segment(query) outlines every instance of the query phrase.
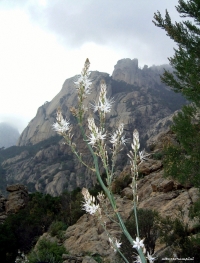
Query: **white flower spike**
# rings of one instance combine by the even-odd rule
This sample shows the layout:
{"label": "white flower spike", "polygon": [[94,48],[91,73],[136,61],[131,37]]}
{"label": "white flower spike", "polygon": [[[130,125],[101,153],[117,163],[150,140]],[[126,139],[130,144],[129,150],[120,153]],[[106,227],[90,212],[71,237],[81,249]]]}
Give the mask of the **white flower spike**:
{"label": "white flower spike", "polygon": [[149,261],[149,263],[154,263],[152,262],[156,260],[156,257],[151,257],[153,256],[148,253],[150,252],[147,252],[147,258]]}
{"label": "white flower spike", "polygon": [[84,210],[90,214],[93,215],[98,211],[101,215],[101,210],[98,204],[96,206],[95,201],[95,197],[91,196],[89,192],[85,187],[84,189],[83,187],[82,192],[84,199],[83,210]]}
{"label": "white flower spike", "polygon": [[86,59],[83,70],[82,71],[80,76],[76,82],[74,82],[77,87],[78,92],[81,88],[83,94],[90,94],[90,91],[92,83],[89,78],[90,73],[89,72],[90,63],[88,59]]}
{"label": "white flower spike", "polygon": [[58,109],[57,112],[57,122],[52,125],[53,128],[58,134],[63,135],[68,131],[71,131],[71,127],[72,128],[69,121],[65,120],[62,115],[62,113],[60,109]]}
{"label": "white flower spike", "polygon": [[90,144],[94,147],[97,142],[105,140],[106,136],[106,133],[103,134],[103,132],[99,130],[94,121],[94,118],[90,118],[92,117],[88,118],[88,127],[91,132],[89,136],[88,135],[89,140],[89,144]]}
{"label": "white flower spike", "polygon": [[137,256],[135,261],[132,262],[134,263],[142,263],[140,256],[139,255]]}
{"label": "white flower spike", "polygon": [[139,239],[139,237],[136,237],[136,241],[132,241],[134,242],[133,248],[137,248],[139,251],[139,249],[144,247],[143,240],[144,242],[144,239],[142,240]]}
{"label": "white flower spike", "polygon": [[151,154],[147,154],[145,151],[145,149],[141,151],[139,151],[139,158],[142,164],[143,161],[147,161],[147,157]]}
{"label": "white flower spike", "polygon": [[131,145],[133,150],[136,152],[138,151],[140,147],[139,138],[139,132],[135,129],[133,133],[133,144]]}
{"label": "white flower spike", "polygon": [[116,238],[115,241],[112,241],[114,240],[109,237],[109,241],[111,245],[111,246],[114,250],[114,252],[118,251],[116,250],[120,248],[122,243],[118,242],[118,241]]}
{"label": "white flower spike", "polygon": [[95,104],[93,105],[92,103],[92,107],[95,113],[97,111],[104,113],[103,114],[109,113],[111,110],[112,104],[114,103],[113,99],[108,99],[106,96],[107,92],[107,88],[105,83],[103,80],[101,84],[101,89],[98,102]]}

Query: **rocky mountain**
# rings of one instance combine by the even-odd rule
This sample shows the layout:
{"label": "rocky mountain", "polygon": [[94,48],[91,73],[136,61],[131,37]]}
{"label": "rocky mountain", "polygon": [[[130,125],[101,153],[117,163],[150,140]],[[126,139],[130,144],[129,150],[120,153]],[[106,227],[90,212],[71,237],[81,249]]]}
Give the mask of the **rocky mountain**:
{"label": "rocky mountain", "polygon": [[[70,120],[73,126],[74,142],[79,146],[80,152],[84,153],[84,158],[87,163],[92,163],[92,160],[86,149],[75,121],[69,110],[71,106],[75,106],[77,102],[76,91],[74,83],[78,76],[75,76],[65,81],[61,90],[51,102],[47,102],[39,108],[34,119],[33,118],[21,135],[18,141],[18,146],[9,148],[0,152],[1,165],[4,176],[0,177],[1,185],[17,183],[22,183],[28,186],[29,191],[41,191],[55,196],[61,193],[65,190],[71,190],[77,187],[92,186],[96,181],[93,173],[85,169],[72,154],[68,146],[63,145],[62,138],[58,136],[52,129],[52,125],[55,121],[57,108],[60,107],[66,119]],[[171,122],[173,113],[180,108],[186,102],[180,95],[173,92],[160,81],[160,77],[164,66],[158,66],[139,68],[137,59],[123,59],[118,61],[111,77],[109,74],[96,71],[91,72],[92,86],[93,91],[89,96],[85,106],[90,106],[91,102],[97,99],[99,93],[101,80],[104,79],[107,85],[108,91],[108,96],[113,98],[114,102],[112,110],[107,120],[107,124],[109,132],[115,129],[118,123],[123,122],[125,126],[126,136],[132,138],[132,131],[137,128],[140,134],[141,145],[144,147],[146,142],[151,136],[155,136],[159,132],[165,130]],[[125,148],[121,153],[119,157],[120,162],[117,162],[116,175],[120,173],[125,165],[127,164],[126,153],[129,148]]]}
{"label": "rocky mountain", "polygon": [[[101,80],[105,79],[108,89],[108,96],[113,98],[115,102],[109,118],[109,124],[111,128],[115,127],[117,123],[122,121],[127,127],[130,123],[139,129],[143,137],[146,133],[146,130],[153,126],[155,122],[169,115],[181,107],[181,106],[185,101],[180,94],[176,94],[163,84],[160,82],[160,74],[162,74],[164,67],[170,67],[165,65],[161,66],[153,66],[149,68],[146,66],[142,69],[138,68],[138,59],[123,59],[118,61],[111,77],[109,74],[96,71],[91,73],[92,86],[93,92],[88,98],[87,107],[92,102],[98,98]],[[22,133],[17,144],[20,146],[24,145],[35,144],[50,137],[55,135],[55,133],[52,129],[52,125],[55,121],[57,108],[60,107],[67,118],[73,122],[71,114],[69,110],[71,106],[77,105],[76,90],[74,83],[79,76],[75,76],[65,81],[61,90],[51,102],[47,102],[38,109],[36,116],[29,124]]]}
{"label": "rocky mountain", "polygon": [[1,123],[0,124],[0,147],[4,147],[6,148],[11,146],[16,145],[16,144],[18,140],[20,135],[18,130],[10,125],[10,124],[3,122]]}
{"label": "rocky mountain", "polygon": [[[178,182],[170,178],[163,178],[163,166],[162,159],[157,157],[163,152],[163,148],[166,143],[176,144],[177,142],[174,134],[170,131],[158,135],[153,148],[148,159],[139,166],[138,195],[138,208],[155,210],[163,217],[169,216],[171,219],[177,217],[182,219],[185,224],[188,224],[188,233],[193,233],[195,227],[198,227],[195,220],[189,220],[189,208],[199,199],[199,190],[189,185],[182,185]],[[70,226],[64,231],[58,234],[58,232],[53,236],[48,232],[43,233],[38,240],[45,239],[51,242],[57,242],[58,246],[62,245],[67,249],[68,253],[62,255],[63,263],[87,263],[108,262],[112,263],[119,262],[119,258],[109,243],[107,234],[100,221],[94,215],[84,214],[75,224]],[[126,165],[118,177],[113,183],[112,188],[115,193],[117,208],[121,215],[124,221],[129,220],[133,205],[132,199],[133,191],[128,181],[124,180],[130,173],[130,165]],[[27,205],[28,200],[27,195],[27,189],[22,185],[13,185],[6,188],[10,193],[7,199],[0,195],[0,223],[5,220],[6,216],[9,214],[15,213]],[[155,256],[160,259],[157,261],[161,263],[163,257],[172,257],[173,253],[179,251],[180,253],[180,249],[175,243],[174,247],[167,246],[159,237],[159,231],[153,234],[152,244],[155,242]],[[117,238],[120,242],[124,242],[121,237],[121,230],[115,220],[110,220],[113,214],[112,209],[108,206],[110,213],[108,218],[102,209],[102,219],[106,224],[106,229],[112,237]],[[121,190],[117,191],[117,181],[120,181]],[[38,242],[34,248],[37,252]]]}
{"label": "rocky mountain", "polygon": [[[172,179],[163,177],[163,166],[162,161],[155,158],[158,154],[162,153],[165,143],[176,143],[174,136],[170,131],[165,133],[160,133],[155,141],[154,148],[149,158],[139,166],[139,171],[140,177],[138,181],[138,208],[149,209],[159,212],[159,215],[163,217],[169,216],[171,218],[182,218],[183,222],[188,225],[189,232],[193,229],[196,223],[196,222],[189,219],[189,208],[199,199],[199,190],[191,186],[185,186]],[[67,229],[63,234],[62,244],[66,247],[68,254],[63,254],[63,263],[82,262],[88,263],[91,262],[95,263],[95,255],[102,259],[102,262],[108,262],[112,263],[116,262],[120,262],[110,245],[106,231],[103,228],[100,221],[94,215],[84,214],[75,224],[67,228]],[[133,207],[132,198],[133,200],[133,191],[128,182],[121,191],[121,196],[116,194],[115,196],[118,210],[125,222],[129,218]],[[157,232],[157,236],[154,236],[155,240],[155,256],[160,258],[160,263],[166,255],[172,255],[173,251],[171,247],[167,246],[164,242],[160,242],[159,235]],[[121,239],[121,231],[116,221],[112,220],[102,212],[103,220],[106,224],[106,229],[112,237],[114,237],[123,242]],[[130,165],[127,165],[119,175],[118,180],[125,181],[126,176],[130,174]],[[45,233],[39,238],[42,239],[53,240],[49,233]],[[116,181],[113,184],[113,191],[116,186]],[[53,239],[60,243],[59,239]],[[114,214],[111,211],[110,216]]]}

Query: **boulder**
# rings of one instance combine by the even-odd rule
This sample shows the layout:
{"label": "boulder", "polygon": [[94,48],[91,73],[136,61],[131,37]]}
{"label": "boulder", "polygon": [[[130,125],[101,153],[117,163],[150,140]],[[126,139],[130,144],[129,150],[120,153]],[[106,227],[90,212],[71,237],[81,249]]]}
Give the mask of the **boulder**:
{"label": "boulder", "polygon": [[11,185],[7,187],[7,191],[11,193],[8,196],[8,198],[5,206],[5,210],[6,214],[17,213],[19,210],[24,208],[28,203],[28,192],[27,188],[23,185]]}

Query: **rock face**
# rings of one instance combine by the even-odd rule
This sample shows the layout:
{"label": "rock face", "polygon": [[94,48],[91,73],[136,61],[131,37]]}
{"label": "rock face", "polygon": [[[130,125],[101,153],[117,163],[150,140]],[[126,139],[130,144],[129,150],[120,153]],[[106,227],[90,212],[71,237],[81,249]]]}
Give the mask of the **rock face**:
{"label": "rock face", "polygon": [[4,198],[1,194],[0,199],[0,223],[4,222],[4,221],[7,217],[8,214],[11,214],[16,213],[21,209],[25,208],[28,203],[29,198],[28,197],[28,193],[27,188],[23,185],[17,184],[19,185],[13,185],[7,186],[7,189],[6,189],[9,193],[8,198]]}
{"label": "rock face", "polygon": [[[15,157],[6,160],[1,164],[5,172],[6,170],[6,177],[7,183],[11,182],[14,180],[17,184],[22,182],[27,185],[30,192],[38,191],[51,194],[53,196],[57,196],[61,194],[65,190],[71,191],[78,187],[82,187],[86,185],[90,188],[96,181],[95,177],[91,178],[91,174],[86,173],[84,168],[71,153],[68,146],[64,145],[63,142],[59,142],[60,138],[59,136],[57,140],[53,141],[49,140],[47,146],[43,144],[36,145],[29,148],[25,151]],[[82,176],[84,172],[85,176]]]}
{"label": "rock face", "polygon": [[[150,159],[146,162],[142,163],[139,170],[139,174],[143,173],[143,178],[138,180],[138,201],[139,199],[138,208],[155,210],[159,212],[162,217],[170,216],[171,218],[180,217],[179,210],[181,206],[182,209],[182,215],[185,223],[189,223],[189,227],[192,229],[193,225],[189,220],[188,215],[190,206],[199,198],[199,190],[193,187],[188,188],[171,179],[167,179],[163,177],[163,171],[162,162],[159,160]],[[87,255],[88,253],[101,256],[105,261],[112,262],[116,262],[115,254],[109,243],[107,234],[106,233],[97,219],[93,215],[84,214],[77,222],[77,223],[67,229],[65,233],[65,237],[64,246],[69,250],[69,256],[79,259],[78,255]],[[117,204],[117,208],[125,221],[128,218],[132,209],[132,189],[128,186],[122,190],[121,197],[116,195]],[[112,237],[120,238],[120,229],[114,222],[105,217],[103,220],[107,222],[107,230]],[[170,138],[170,133],[160,134],[159,139],[155,148],[155,152],[162,149],[163,142]],[[119,176],[123,176],[123,174],[130,174],[130,166],[126,166],[123,171]],[[160,244],[156,244],[155,252],[159,251],[160,247]]]}
{"label": "rock face", "polygon": [[[84,255],[91,254],[95,254],[100,255],[108,260],[108,262],[116,262],[115,254],[109,243],[107,234],[106,233],[96,218],[90,215],[86,214],[79,219],[75,225],[69,227],[66,231],[65,235],[66,241],[65,239],[64,245],[72,255],[82,254]],[[125,220],[127,219],[131,210],[132,205],[130,201],[126,199],[122,199],[116,196],[119,211],[122,212],[123,218]],[[111,236],[120,239],[121,232],[118,225],[114,222],[109,220],[107,217],[103,217],[103,220],[106,221],[107,230]]]}
{"label": "rock face", "polygon": [[141,70],[138,66],[138,59],[135,58],[131,60],[130,58],[125,58],[127,59],[122,59],[118,61],[114,68],[114,70],[112,74],[112,78],[115,80],[119,81],[123,81],[129,84],[133,85],[143,86],[147,86],[151,85],[151,82],[156,82],[161,85],[160,76],[164,71],[163,69],[171,70],[171,67],[168,65],[157,66],[153,66],[149,67],[146,64]]}
{"label": "rock face", "polygon": [[5,206],[6,214],[15,213],[16,213],[21,209],[22,209],[27,205],[28,201],[28,193],[27,188],[23,185],[9,185],[6,190],[10,193],[8,197],[8,199]]}
{"label": "rock face", "polygon": [[2,122],[1,124],[0,122],[0,147],[4,147],[6,148],[11,146],[16,145],[17,141],[18,140],[20,135],[17,129],[13,128],[10,124]]}

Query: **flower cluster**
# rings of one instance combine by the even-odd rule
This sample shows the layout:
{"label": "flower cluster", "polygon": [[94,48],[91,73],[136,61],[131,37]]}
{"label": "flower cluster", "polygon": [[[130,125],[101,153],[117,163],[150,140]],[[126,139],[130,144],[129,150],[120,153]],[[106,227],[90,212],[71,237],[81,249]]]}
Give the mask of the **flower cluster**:
{"label": "flower cluster", "polygon": [[147,257],[146,257],[149,261],[149,263],[154,263],[152,262],[156,260],[156,257],[151,257],[153,256],[148,253],[150,252],[147,252]]}
{"label": "flower cluster", "polygon": [[131,146],[134,152],[137,152],[138,151],[140,147],[139,136],[139,132],[135,129],[133,132],[133,144],[132,142]]}
{"label": "flower cluster", "polygon": [[115,237],[115,241],[111,238],[109,236],[109,241],[111,245],[111,246],[114,250],[115,253],[119,248],[120,248],[122,243],[118,242],[118,241]]}
{"label": "flower cluster", "polygon": [[137,130],[135,129],[133,133],[133,143],[131,145],[132,150],[127,154],[130,159],[131,169],[131,171],[134,181],[136,180],[138,175],[137,168],[137,153],[140,147],[139,136],[139,134]]}
{"label": "flower cluster", "polygon": [[95,146],[97,142],[102,141],[106,138],[106,133],[104,133],[101,131],[99,129],[96,125],[94,121],[94,118],[90,117],[89,119],[88,117],[88,127],[91,133],[90,132],[90,136],[88,136],[89,140],[89,144],[92,144],[90,145]]}
{"label": "flower cluster", "polygon": [[114,101],[112,100],[114,99],[109,99],[106,97],[107,91],[107,87],[104,81],[102,81],[101,84],[101,88],[99,98],[99,100],[96,105],[92,105],[94,109],[94,112],[98,111],[105,114],[105,113],[109,113],[111,111],[111,107]]}
{"label": "flower cluster", "polygon": [[133,244],[133,248],[137,248],[139,251],[139,249],[144,247],[143,241],[145,240],[140,240],[139,237],[136,237],[136,241],[133,241],[134,245]]}
{"label": "flower cluster", "polygon": [[90,74],[89,71],[90,63],[88,59],[86,59],[85,64],[80,76],[76,82],[73,83],[75,84],[78,92],[78,101],[79,101],[78,105],[78,109],[77,109],[73,107],[71,109],[72,114],[77,117],[79,122],[82,123],[84,114],[87,110],[87,106],[86,108],[83,103],[85,99],[86,99],[88,94],[90,94],[91,87],[92,83],[90,79],[89,78]]}
{"label": "flower cluster", "polygon": [[117,130],[111,135],[110,143],[111,142],[113,146],[113,148],[117,148],[117,146],[122,145],[124,145],[127,141],[127,139],[125,139],[125,136],[122,136],[124,128],[124,124],[122,123],[120,123]]}
{"label": "flower cluster", "polygon": [[98,212],[100,214],[101,214],[101,210],[98,204],[95,204],[95,197],[91,196],[88,190],[89,189],[84,188],[83,187],[82,192],[84,198],[83,209],[84,210],[90,214],[93,215]]}
{"label": "flower cluster", "polygon": [[138,254],[135,258],[137,259],[132,262],[134,263],[142,263],[141,259],[139,255]]}
{"label": "flower cluster", "polygon": [[57,111],[57,122],[53,124],[53,128],[58,134],[62,135],[62,136],[66,134],[66,132],[70,132],[72,127],[71,126],[69,122],[70,121],[65,120],[62,115],[62,113],[60,107]]}
{"label": "flower cluster", "polygon": [[145,150],[145,149],[141,151],[139,151],[139,155],[140,165],[143,161],[147,161],[147,157],[150,155],[146,153]]}
{"label": "flower cluster", "polygon": [[78,91],[78,93],[80,92],[85,98],[87,94],[90,94],[91,85],[92,83],[89,78],[90,75],[89,70],[90,64],[89,59],[86,59],[84,67],[81,73],[81,74],[76,82],[74,82]]}
{"label": "flower cluster", "polygon": [[28,263],[29,261],[24,253],[19,250],[18,251],[18,255],[15,260],[15,263]]}

